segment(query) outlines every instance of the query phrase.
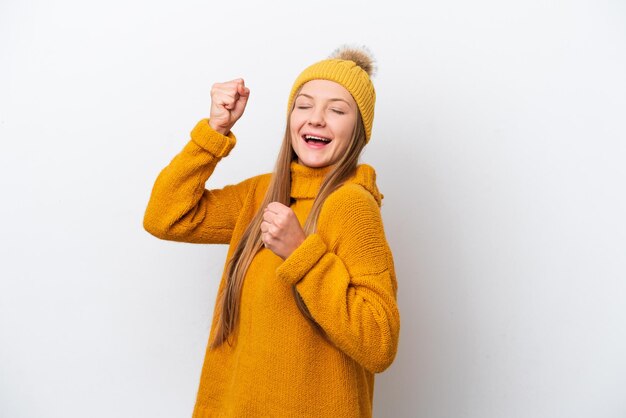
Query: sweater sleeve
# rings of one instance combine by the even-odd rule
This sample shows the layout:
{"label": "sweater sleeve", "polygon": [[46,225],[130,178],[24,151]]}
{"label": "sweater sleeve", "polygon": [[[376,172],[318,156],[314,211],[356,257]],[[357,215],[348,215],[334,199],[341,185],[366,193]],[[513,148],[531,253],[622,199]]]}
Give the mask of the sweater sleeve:
{"label": "sweater sleeve", "polygon": [[318,231],[308,236],[305,240],[277,269],[277,275],[289,284],[295,285],[298,292],[312,316],[333,344],[371,372],[381,372],[391,364],[397,351],[400,321],[396,300],[397,287],[392,256],[385,238],[379,207],[373,197],[360,186],[352,185],[341,188],[326,200],[318,221]]}
{"label": "sweater sleeve", "polygon": [[161,171],[154,184],[149,202],[144,215],[143,225],[148,232],[161,239],[195,243],[229,243],[249,182],[244,182],[215,190],[205,190],[205,183],[213,172],[218,162],[229,153],[236,143],[236,137],[231,133],[225,136],[213,130],[206,119],[202,119],[191,132],[191,139],[179,154]]}

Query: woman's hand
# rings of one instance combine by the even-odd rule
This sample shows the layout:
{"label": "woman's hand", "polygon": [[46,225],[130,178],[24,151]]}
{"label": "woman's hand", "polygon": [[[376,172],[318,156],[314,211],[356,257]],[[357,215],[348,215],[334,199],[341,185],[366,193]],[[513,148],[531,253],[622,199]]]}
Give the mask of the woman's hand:
{"label": "woman's hand", "polygon": [[214,130],[224,135],[227,135],[235,123],[242,115],[246,106],[249,97],[250,91],[245,85],[243,79],[239,78],[234,80],[223,83],[216,83],[212,86],[211,93],[211,103],[209,123]]}
{"label": "woman's hand", "polygon": [[261,237],[265,247],[269,249],[284,260],[305,240],[306,236],[295,214],[292,209],[278,202],[272,202],[264,209],[263,220],[261,226]]}

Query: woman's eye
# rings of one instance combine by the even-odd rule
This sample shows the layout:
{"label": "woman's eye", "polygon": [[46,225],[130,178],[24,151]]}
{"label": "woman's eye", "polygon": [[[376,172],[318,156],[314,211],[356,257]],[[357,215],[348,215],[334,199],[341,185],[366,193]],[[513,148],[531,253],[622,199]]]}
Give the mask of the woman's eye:
{"label": "woman's eye", "polygon": [[337,114],[341,115],[345,114],[345,112],[339,109],[333,109],[331,110]]}

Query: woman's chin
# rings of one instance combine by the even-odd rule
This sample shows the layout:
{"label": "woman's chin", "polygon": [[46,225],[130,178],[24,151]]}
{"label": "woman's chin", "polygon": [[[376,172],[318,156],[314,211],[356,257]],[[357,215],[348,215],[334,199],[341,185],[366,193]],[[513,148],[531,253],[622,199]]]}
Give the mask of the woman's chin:
{"label": "woman's chin", "polygon": [[312,168],[322,168],[327,167],[332,164],[324,159],[306,158],[307,157],[303,158],[298,158],[298,163],[307,167]]}

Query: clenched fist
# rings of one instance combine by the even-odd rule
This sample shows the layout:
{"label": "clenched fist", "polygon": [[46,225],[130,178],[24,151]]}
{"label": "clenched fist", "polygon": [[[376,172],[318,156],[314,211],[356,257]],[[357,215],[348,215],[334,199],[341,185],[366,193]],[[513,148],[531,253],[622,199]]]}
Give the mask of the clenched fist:
{"label": "clenched fist", "polygon": [[263,220],[261,226],[261,237],[265,247],[269,249],[284,260],[296,249],[302,244],[306,237],[304,232],[295,214],[292,209],[278,202],[272,202],[264,209]]}
{"label": "clenched fist", "polygon": [[250,90],[245,85],[243,79],[239,78],[234,80],[222,83],[216,83],[212,86],[211,93],[211,103],[209,123],[214,130],[224,135],[228,134],[235,122],[242,116],[250,94]]}

